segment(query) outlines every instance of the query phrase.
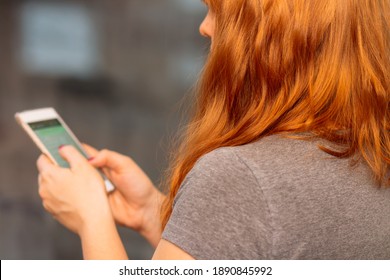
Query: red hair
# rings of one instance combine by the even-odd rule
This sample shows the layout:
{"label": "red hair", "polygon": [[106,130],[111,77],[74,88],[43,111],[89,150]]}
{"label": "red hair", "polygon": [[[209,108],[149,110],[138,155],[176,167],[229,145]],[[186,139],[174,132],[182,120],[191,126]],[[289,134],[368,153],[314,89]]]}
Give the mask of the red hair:
{"label": "red hair", "polygon": [[336,145],[338,149],[320,148],[337,157],[348,157],[358,155],[367,162],[378,182],[387,185],[390,158],[389,117],[390,55],[390,2],[382,0],[208,0],[208,4],[215,14],[215,29],[211,51],[199,84],[193,114],[172,164],[169,184],[170,190],[162,209],[162,224],[164,228],[171,214],[173,201],[185,177],[201,156],[219,147],[244,145],[258,140],[267,135],[294,132],[309,132],[314,136],[329,140]]}

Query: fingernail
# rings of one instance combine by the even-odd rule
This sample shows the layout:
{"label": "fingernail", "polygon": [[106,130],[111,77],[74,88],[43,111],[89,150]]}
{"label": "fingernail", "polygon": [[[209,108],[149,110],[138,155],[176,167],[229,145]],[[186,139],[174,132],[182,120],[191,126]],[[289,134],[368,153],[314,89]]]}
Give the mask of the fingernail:
{"label": "fingernail", "polygon": [[58,148],[59,150],[63,148],[65,145],[60,145]]}
{"label": "fingernail", "polygon": [[92,157],[88,158],[88,160],[89,162],[94,160],[96,158],[93,157]]}

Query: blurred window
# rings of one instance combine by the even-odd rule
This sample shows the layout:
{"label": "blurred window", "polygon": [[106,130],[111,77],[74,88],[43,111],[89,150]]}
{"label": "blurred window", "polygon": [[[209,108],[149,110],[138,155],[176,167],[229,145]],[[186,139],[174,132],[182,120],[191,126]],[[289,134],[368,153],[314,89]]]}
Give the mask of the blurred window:
{"label": "blurred window", "polygon": [[21,32],[22,36],[21,57],[21,61],[23,68],[26,72],[35,73],[51,76],[90,76],[95,73],[99,64],[99,60],[98,43],[96,31],[93,21],[89,12],[84,6],[73,3],[28,2],[21,6]]}
{"label": "blurred window", "polygon": [[201,5],[200,1],[188,0],[175,0],[177,4],[178,5],[179,5],[183,8],[188,10],[192,12],[195,12],[204,11],[205,8],[204,5]]}

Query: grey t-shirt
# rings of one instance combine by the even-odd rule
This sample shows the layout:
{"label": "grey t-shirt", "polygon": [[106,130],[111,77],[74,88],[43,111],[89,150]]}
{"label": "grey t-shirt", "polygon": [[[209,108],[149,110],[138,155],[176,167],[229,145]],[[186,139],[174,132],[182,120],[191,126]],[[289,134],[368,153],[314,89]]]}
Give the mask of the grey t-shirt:
{"label": "grey t-shirt", "polygon": [[183,183],[174,203],[173,213],[163,233],[163,238],[173,243],[197,259],[390,259],[390,189],[378,188],[372,177],[372,172],[363,162],[352,168],[349,160],[336,158],[320,150],[316,141],[308,141],[289,139],[278,136],[271,136],[254,143],[236,147],[219,148],[200,158]]}

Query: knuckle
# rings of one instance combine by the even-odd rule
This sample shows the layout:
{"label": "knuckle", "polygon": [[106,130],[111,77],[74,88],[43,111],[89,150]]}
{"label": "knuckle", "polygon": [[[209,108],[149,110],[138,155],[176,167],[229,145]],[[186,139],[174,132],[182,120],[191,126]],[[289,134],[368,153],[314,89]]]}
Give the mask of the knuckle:
{"label": "knuckle", "polygon": [[47,211],[50,212],[50,208],[48,203],[44,200],[42,203],[43,208]]}
{"label": "knuckle", "polygon": [[41,164],[44,158],[43,154],[42,156],[41,154],[36,161],[36,165],[39,167]]}
{"label": "knuckle", "polygon": [[38,176],[38,184],[41,185],[44,181],[42,174],[40,173]]}
{"label": "knuckle", "polygon": [[52,174],[51,173],[48,169],[44,169],[40,172],[40,176],[39,176],[43,182],[47,180],[47,179],[51,177]]}
{"label": "knuckle", "polygon": [[41,185],[40,186],[38,190],[38,193],[41,198],[44,199],[46,196],[46,188]]}

